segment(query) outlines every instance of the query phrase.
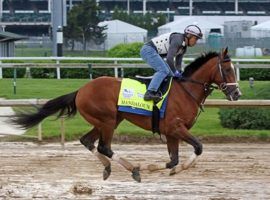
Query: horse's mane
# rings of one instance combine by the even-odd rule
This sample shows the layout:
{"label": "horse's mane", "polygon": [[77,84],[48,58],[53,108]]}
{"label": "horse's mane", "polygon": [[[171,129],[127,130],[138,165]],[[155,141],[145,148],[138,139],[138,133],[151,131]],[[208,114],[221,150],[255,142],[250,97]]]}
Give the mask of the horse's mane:
{"label": "horse's mane", "polygon": [[186,67],[183,73],[184,78],[185,77],[189,77],[190,76],[196,71],[205,63],[210,59],[219,55],[217,52],[208,52],[207,54],[203,54],[188,65]]}

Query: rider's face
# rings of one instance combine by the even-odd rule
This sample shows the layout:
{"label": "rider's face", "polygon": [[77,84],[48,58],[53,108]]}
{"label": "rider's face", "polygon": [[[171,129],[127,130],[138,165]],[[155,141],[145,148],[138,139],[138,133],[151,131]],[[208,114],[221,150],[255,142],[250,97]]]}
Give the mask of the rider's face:
{"label": "rider's face", "polygon": [[197,37],[192,35],[189,39],[188,44],[188,46],[192,47],[193,46],[197,43],[198,38]]}

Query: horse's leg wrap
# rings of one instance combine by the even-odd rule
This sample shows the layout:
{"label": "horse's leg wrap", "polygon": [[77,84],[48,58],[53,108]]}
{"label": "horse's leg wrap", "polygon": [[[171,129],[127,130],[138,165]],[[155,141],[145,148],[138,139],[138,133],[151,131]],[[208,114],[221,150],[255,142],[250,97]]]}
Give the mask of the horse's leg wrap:
{"label": "horse's leg wrap", "polygon": [[187,160],[182,164],[175,167],[170,171],[170,175],[173,175],[178,173],[189,168],[193,165],[194,165],[198,156],[194,153],[189,157],[189,159]]}
{"label": "horse's leg wrap", "polygon": [[93,148],[91,151],[101,162],[105,168],[104,167],[103,174],[103,180],[105,180],[110,176],[111,172],[111,164],[109,159],[104,155],[98,152],[96,148]]}
{"label": "horse's leg wrap", "polygon": [[170,162],[166,163],[166,168],[171,169],[177,165],[178,165],[179,161],[178,157],[176,158],[171,160]]}
{"label": "horse's leg wrap", "polygon": [[104,155],[98,152],[94,144],[97,139],[98,139],[100,134],[98,131],[99,130],[95,128],[91,130],[91,131],[80,138],[80,142],[89,150],[94,154],[103,165],[104,167],[103,175],[103,179],[105,180],[110,176],[111,172],[111,164],[109,159]]}
{"label": "horse's leg wrap", "polygon": [[95,148],[94,142],[91,141],[90,138],[91,137],[89,133],[84,135],[80,138],[81,145],[82,143],[87,149],[91,151],[94,147]]}
{"label": "horse's leg wrap", "polygon": [[196,140],[196,144],[194,146],[194,153],[198,156],[202,154],[203,147],[201,143],[197,141]]}
{"label": "horse's leg wrap", "polygon": [[202,151],[202,145],[197,138],[196,138],[190,134],[188,130],[185,126],[181,121],[180,119],[175,119],[179,121],[180,122],[176,123],[175,130],[175,136],[193,146],[194,150],[194,152],[189,158],[189,159],[179,166],[174,167],[171,171],[170,174],[171,175],[178,173],[191,167],[195,162],[198,156],[201,155]]}
{"label": "horse's leg wrap", "polygon": [[98,152],[110,158],[112,158],[113,154],[113,151],[104,145],[103,146],[102,142],[99,142],[98,149],[97,147]]}

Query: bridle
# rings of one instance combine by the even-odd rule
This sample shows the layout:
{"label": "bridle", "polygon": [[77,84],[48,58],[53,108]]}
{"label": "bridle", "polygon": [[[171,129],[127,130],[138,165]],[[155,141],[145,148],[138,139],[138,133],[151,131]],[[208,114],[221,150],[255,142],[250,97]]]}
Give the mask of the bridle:
{"label": "bridle", "polygon": [[[202,101],[200,103],[197,99],[194,94],[185,87],[184,86],[183,84],[180,84],[185,91],[186,91],[189,96],[191,96],[194,101],[195,101],[202,111],[203,111],[203,106],[206,99],[212,92],[215,89],[219,89],[224,92],[228,97],[229,94],[231,99],[232,99],[232,95],[231,95],[238,87],[238,83],[234,82],[235,83],[227,82],[226,75],[223,68],[222,67],[222,63],[230,62],[231,60],[229,56],[226,56],[221,62],[220,54],[218,57],[217,69],[213,77],[215,77],[219,71],[222,81],[222,83],[217,86],[210,84],[206,82],[203,82],[195,80],[185,77],[180,78],[179,80],[182,81],[189,82],[200,85],[203,87],[204,93],[204,97]],[[227,86],[236,86],[236,88],[230,89],[232,88]]]}
{"label": "bridle", "polygon": [[[226,56],[222,61],[222,62],[221,61],[220,55],[218,58],[217,70],[214,77],[215,77],[217,72],[219,71],[222,81],[223,82],[219,84],[219,89],[224,92],[227,96],[229,95],[232,100],[232,95],[231,95],[238,87],[238,83],[236,82],[228,82],[226,78],[228,76],[226,76],[227,74],[225,73],[223,68],[222,67],[221,63],[224,63],[232,61],[231,60],[229,56]],[[235,88],[229,87],[227,86],[236,86]]]}

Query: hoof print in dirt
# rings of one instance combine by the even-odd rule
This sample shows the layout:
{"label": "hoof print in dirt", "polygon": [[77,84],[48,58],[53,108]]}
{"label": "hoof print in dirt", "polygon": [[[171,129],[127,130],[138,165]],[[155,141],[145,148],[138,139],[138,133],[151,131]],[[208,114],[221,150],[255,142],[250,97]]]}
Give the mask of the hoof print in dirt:
{"label": "hoof print in dirt", "polygon": [[74,188],[72,189],[74,194],[77,195],[83,195],[88,194],[88,195],[93,193],[93,189],[86,185],[80,184],[76,184],[72,187]]}

